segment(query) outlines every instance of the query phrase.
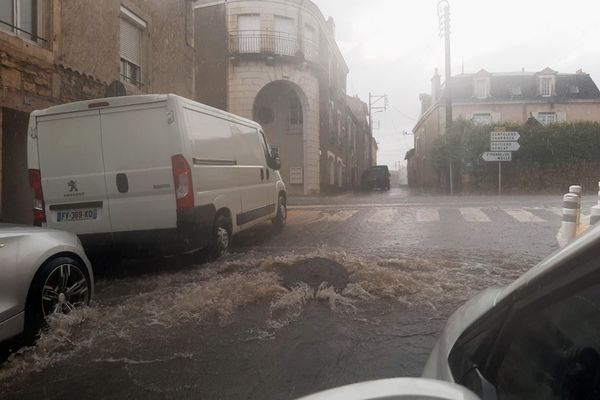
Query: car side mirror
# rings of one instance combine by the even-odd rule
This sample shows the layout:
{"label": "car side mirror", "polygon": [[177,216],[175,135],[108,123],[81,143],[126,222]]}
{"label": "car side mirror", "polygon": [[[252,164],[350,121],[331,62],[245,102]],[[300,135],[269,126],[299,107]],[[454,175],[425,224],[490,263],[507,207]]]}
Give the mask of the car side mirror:
{"label": "car side mirror", "polygon": [[277,171],[281,169],[281,160],[279,156],[278,155],[276,156],[271,157],[269,164],[270,164],[269,167]]}
{"label": "car side mirror", "polygon": [[423,400],[481,400],[479,397],[464,387],[454,384],[442,381],[419,378],[397,378],[361,383],[330,390],[310,396],[305,397],[300,400],[412,400],[416,399]]}
{"label": "car side mirror", "polygon": [[483,376],[480,370],[476,366],[467,372],[461,383],[470,388],[484,400],[497,400],[498,397],[496,387]]}

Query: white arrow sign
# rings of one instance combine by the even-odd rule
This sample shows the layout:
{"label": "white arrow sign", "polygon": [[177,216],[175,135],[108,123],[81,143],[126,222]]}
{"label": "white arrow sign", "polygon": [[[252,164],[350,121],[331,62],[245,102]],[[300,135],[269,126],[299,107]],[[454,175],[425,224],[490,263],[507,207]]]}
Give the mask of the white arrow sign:
{"label": "white arrow sign", "polygon": [[520,138],[520,134],[517,132],[491,132],[491,141],[494,142],[509,142],[518,141]]}
{"label": "white arrow sign", "polygon": [[491,151],[494,152],[509,152],[518,151],[520,148],[520,144],[517,142],[491,142]]}
{"label": "white arrow sign", "polygon": [[487,152],[483,153],[482,158],[487,162],[508,162],[512,161],[512,153],[510,152]]}

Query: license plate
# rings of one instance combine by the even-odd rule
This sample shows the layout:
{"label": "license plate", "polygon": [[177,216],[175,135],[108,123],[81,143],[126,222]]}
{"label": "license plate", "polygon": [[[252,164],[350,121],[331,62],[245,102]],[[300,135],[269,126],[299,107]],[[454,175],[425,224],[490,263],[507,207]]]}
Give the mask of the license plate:
{"label": "license plate", "polygon": [[85,209],[73,210],[57,211],[56,216],[58,222],[72,222],[76,221],[97,220],[99,217],[99,209],[94,208],[92,209]]}

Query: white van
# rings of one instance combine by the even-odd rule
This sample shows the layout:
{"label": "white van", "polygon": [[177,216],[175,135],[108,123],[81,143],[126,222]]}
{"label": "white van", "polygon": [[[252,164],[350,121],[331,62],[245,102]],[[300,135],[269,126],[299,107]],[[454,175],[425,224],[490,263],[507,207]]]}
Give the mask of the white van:
{"label": "white van", "polygon": [[281,165],[278,155],[273,155],[261,126],[256,123],[175,95],[168,94],[119,97],[79,102],[49,108],[31,113],[28,137],[28,166],[34,197],[34,218],[36,224],[73,232],[79,236],[88,251],[107,244],[133,250],[157,250],[163,253],[183,252],[210,246],[218,256],[228,249],[232,235],[265,221],[272,220],[276,228],[281,229],[286,221],[286,189],[278,171]]}

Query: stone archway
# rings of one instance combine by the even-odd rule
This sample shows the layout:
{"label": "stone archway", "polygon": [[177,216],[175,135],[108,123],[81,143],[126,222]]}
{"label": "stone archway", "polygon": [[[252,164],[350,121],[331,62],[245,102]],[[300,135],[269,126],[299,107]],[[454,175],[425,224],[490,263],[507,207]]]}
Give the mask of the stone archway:
{"label": "stone archway", "polygon": [[262,125],[265,131],[271,146],[277,148],[282,162],[280,173],[288,189],[291,194],[305,194],[305,119],[309,106],[304,93],[301,88],[291,82],[279,80],[269,83],[258,92],[253,105],[253,119]]}

